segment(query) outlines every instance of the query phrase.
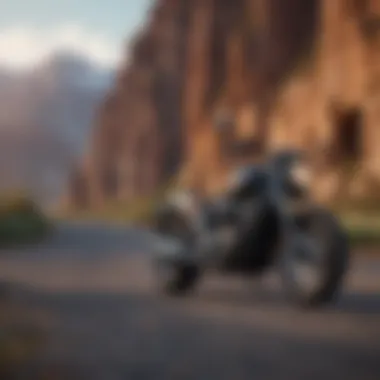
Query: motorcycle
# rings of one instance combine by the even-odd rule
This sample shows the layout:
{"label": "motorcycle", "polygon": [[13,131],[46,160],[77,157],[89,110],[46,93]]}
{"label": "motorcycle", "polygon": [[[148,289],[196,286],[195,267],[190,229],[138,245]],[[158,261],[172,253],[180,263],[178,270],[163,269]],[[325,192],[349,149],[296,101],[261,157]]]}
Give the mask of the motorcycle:
{"label": "motorcycle", "polygon": [[331,302],[341,289],[348,266],[349,256],[349,248],[347,235],[339,221],[330,211],[314,202],[310,194],[311,173],[307,165],[307,160],[301,151],[285,150],[272,155],[262,163],[241,167],[234,171],[229,179],[227,189],[223,195],[215,199],[199,199],[189,191],[175,192],[159,207],[154,218],[153,229],[157,237],[153,262],[154,272],[160,289],[165,293],[171,295],[185,295],[196,286],[201,276],[210,270],[216,270],[222,274],[238,274],[244,276],[260,276],[273,267],[277,269],[280,275],[282,287],[289,300],[303,307],[314,307]]}

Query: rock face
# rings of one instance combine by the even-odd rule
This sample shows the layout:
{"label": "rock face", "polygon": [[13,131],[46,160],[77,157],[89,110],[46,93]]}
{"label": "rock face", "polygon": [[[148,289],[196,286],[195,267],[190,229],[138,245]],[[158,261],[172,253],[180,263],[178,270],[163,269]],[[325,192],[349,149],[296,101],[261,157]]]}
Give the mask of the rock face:
{"label": "rock face", "polygon": [[119,70],[117,84],[105,101],[100,111],[97,125],[89,151],[80,171],[75,173],[69,198],[79,205],[99,205],[111,199],[128,199],[137,195],[145,195],[150,193],[161,183],[167,180],[177,169],[183,155],[182,130],[183,91],[186,63],[186,52],[190,6],[188,1],[165,0],[158,2],[152,9],[147,26],[135,39],[131,52],[132,60]]}
{"label": "rock face", "polygon": [[[380,131],[377,125],[380,119],[380,0],[191,0],[156,0],[145,28],[136,39],[132,53],[132,62],[120,70],[118,84],[103,105],[87,159],[77,176],[70,197],[78,205],[96,206],[110,199],[130,199],[137,195],[149,194],[176,172],[184,184],[209,192],[220,190],[225,175],[230,168],[240,162],[253,159],[274,148],[292,146],[307,148],[315,165],[316,193],[323,199],[331,198],[344,188],[351,196],[369,191],[369,183],[380,181]],[[232,150],[237,141],[242,147],[239,158]],[[354,169],[354,174],[346,169],[347,163]],[[78,175],[82,178],[78,187]]]}

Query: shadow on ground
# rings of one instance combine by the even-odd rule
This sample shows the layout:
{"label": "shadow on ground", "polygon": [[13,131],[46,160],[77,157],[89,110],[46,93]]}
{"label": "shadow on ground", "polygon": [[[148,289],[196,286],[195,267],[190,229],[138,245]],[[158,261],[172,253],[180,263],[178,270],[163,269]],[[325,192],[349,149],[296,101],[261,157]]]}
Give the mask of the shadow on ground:
{"label": "shadow on ground", "polygon": [[278,295],[270,297],[270,292],[261,294],[259,298],[250,298],[247,292],[231,291],[227,293],[215,290],[194,295],[189,299],[181,300],[158,297],[151,293],[117,292],[94,292],[88,291],[74,292],[60,291],[49,292],[21,285],[14,285],[13,302],[21,303],[30,313],[40,312],[48,315],[51,322],[49,338],[39,357],[18,370],[19,379],[32,380],[48,379],[56,380],[195,379],[220,380],[261,378],[266,379],[291,379],[378,380],[380,373],[380,354],[379,297],[356,294],[346,296],[336,308],[315,312],[306,313],[292,309],[278,299]]}

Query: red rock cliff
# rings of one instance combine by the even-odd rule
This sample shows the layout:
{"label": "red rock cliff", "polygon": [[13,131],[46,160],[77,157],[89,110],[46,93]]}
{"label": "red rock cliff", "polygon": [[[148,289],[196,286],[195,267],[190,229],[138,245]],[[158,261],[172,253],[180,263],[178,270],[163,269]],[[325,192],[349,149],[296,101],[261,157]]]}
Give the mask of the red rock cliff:
{"label": "red rock cliff", "polygon": [[[97,205],[109,199],[126,199],[151,192],[175,173],[180,172],[182,182],[210,191],[219,188],[226,170],[238,161],[230,157],[229,142],[236,139],[254,141],[243,159],[280,145],[293,145],[307,147],[321,170],[318,174],[320,192],[325,198],[338,190],[336,163],[348,159],[357,165],[361,185],[369,178],[376,179],[380,176],[378,145],[380,137],[375,124],[380,120],[379,74],[380,64],[378,28],[380,15],[380,0],[157,0],[144,29],[136,39],[132,52],[132,61],[120,71],[116,86],[101,110],[92,145],[82,169],[76,174],[71,199],[80,199],[90,205]],[[224,125],[222,115],[228,115],[229,128],[215,129]],[[353,193],[359,189],[356,180],[349,183]]]}

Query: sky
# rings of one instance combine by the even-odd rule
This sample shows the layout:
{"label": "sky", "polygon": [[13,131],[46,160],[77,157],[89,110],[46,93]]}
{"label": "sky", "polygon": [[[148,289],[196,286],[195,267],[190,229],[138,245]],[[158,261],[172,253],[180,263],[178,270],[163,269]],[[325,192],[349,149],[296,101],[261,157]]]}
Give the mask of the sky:
{"label": "sky", "polygon": [[152,0],[0,0],[0,65],[14,69],[29,69],[45,59],[58,50],[69,50],[86,56],[98,64],[107,67],[116,67],[125,54],[125,46],[144,20]]}

